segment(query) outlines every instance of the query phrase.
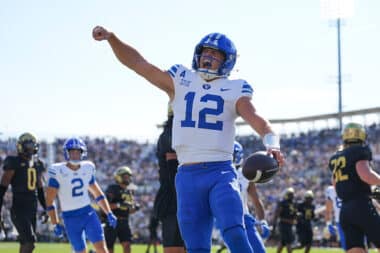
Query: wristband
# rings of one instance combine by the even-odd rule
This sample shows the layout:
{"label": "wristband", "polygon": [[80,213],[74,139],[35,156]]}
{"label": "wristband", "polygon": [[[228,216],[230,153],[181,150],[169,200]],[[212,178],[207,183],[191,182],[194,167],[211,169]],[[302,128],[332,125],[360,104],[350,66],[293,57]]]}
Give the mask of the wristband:
{"label": "wristband", "polygon": [[273,133],[268,133],[266,134],[265,134],[262,141],[263,141],[264,146],[268,149],[276,149],[280,150],[280,137],[277,135]]}
{"label": "wristband", "polygon": [[55,209],[55,206],[53,205],[49,206],[46,208],[46,210],[47,212]]}
{"label": "wristband", "polygon": [[98,196],[95,200],[96,202],[100,202],[98,201],[105,199],[105,196],[103,195]]}

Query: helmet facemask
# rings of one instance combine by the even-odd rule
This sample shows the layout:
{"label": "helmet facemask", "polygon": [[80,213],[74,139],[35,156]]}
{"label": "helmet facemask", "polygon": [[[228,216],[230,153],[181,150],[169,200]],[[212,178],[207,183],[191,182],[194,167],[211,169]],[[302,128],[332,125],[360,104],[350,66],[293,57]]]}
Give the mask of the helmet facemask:
{"label": "helmet facemask", "polygon": [[[79,165],[81,161],[85,160],[87,157],[87,147],[83,140],[79,138],[71,138],[67,140],[66,140],[63,146],[64,157],[66,161],[73,165]],[[78,158],[74,157],[74,159],[71,158],[70,151],[73,150],[78,150],[80,151],[80,155]]]}
{"label": "helmet facemask", "polygon": [[[203,47],[201,51],[201,54],[197,57],[198,61],[198,67],[197,71],[202,78],[207,81],[209,81],[223,76],[219,75],[218,70],[223,64],[225,60],[225,56],[224,53],[215,48]],[[210,53],[210,49],[214,51],[216,51],[211,53]],[[212,54],[217,54],[217,56],[213,56]]]}
{"label": "helmet facemask", "polygon": [[[204,80],[208,81],[217,78],[224,77],[228,77],[236,62],[237,54],[236,49],[232,41],[224,35],[219,33],[213,33],[204,37],[197,45],[195,49],[193,57],[192,68],[197,71]],[[223,54],[224,58],[223,62],[220,63],[217,69],[211,69],[207,66],[202,66],[201,59],[202,53],[205,48],[210,48],[218,51]]]}
{"label": "helmet facemask", "polygon": [[34,155],[38,153],[39,148],[39,144],[35,136],[29,133],[23,133],[19,138],[17,142],[17,152],[22,155],[26,157],[30,158]]}

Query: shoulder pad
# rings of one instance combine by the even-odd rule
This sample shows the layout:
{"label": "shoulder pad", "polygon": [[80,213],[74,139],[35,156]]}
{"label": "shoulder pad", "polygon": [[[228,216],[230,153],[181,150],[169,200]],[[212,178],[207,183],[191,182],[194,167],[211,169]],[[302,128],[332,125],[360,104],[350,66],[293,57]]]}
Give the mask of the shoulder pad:
{"label": "shoulder pad", "polygon": [[7,156],[4,161],[4,165],[3,166],[4,170],[15,170],[17,167],[18,157],[16,156]]}
{"label": "shoulder pad", "polygon": [[185,77],[187,69],[182,65],[178,64],[174,65],[167,71],[170,75],[173,79],[174,78],[179,75],[181,77]]}

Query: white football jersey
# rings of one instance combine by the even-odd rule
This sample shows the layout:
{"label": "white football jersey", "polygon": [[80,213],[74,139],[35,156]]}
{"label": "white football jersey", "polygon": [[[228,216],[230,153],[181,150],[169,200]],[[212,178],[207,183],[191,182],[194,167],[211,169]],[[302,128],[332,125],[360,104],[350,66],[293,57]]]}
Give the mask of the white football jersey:
{"label": "white football jersey", "polygon": [[240,192],[243,205],[243,213],[245,214],[249,214],[248,201],[248,194],[249,180],[244,177],[242,173],[242,169],[240,167],[237,171],[237,177],[240,189]]}
{"label": "white football jersey", "polygon": [[337,196],[334,186],[331,185],[327,187],[325,192],[326,198],[332,201],[333,205],[335,222],[338,223],[339,223],[339,217],[342,204],[342,200]]}
{"label": "white football jersey", "polygon": [[95,166],[92,162],[88,161],[81,161],[79,170],[72,170],[66,166],[66,162],[62,163],[56,163],[51,166],[48,171],[49,177],[54,178],[59,184],[58,193],[58,197],[60,201],[62,211],[69,211],[81,208],[91,204],[91,200],[89,196],[89,184],[94,182],[95,172]]}
{"label": "white football jersey", "polygon": [[174,65],[168,72],[173,79],[175,90],[175,95],[171,103],[174,115],[172,134],[172,147],[176,152],[180,164],[186,163],[199,162],[221,161],[232,160],[232,155],[235,136],[235,120],[238,116],[236,110],[236,103],[239,98],[243,96],[251,98],[253,91],[250,85],[245,80],[230,80],[226,78],[221,78],[210,82],[206,82],[194,71],[188,69],[181,65]]}

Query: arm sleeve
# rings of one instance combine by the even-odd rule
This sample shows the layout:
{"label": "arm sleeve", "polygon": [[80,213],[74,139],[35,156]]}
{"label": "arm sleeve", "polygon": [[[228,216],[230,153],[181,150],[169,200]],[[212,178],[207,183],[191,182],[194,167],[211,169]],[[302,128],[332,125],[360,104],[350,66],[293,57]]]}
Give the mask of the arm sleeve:
{"label": "arm sleeve", "polygon": [[48,186],[50,187],[57,188],[58,190],[59,186],[59,182],[54,178],[49,178],[48,182]]}

